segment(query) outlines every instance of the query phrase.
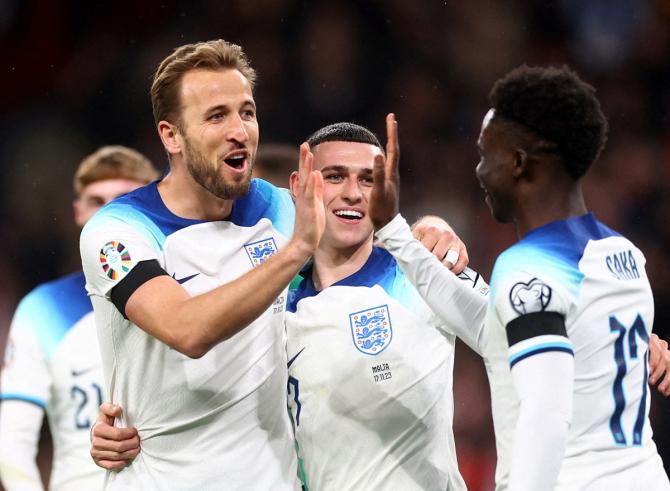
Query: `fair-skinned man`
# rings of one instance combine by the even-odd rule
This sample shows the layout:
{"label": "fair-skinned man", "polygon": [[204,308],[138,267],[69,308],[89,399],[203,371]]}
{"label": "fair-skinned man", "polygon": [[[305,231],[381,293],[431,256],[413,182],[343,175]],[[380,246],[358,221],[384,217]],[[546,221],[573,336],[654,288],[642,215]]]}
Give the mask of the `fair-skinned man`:
{"label": "fair-skinned man", "polygon": [[[477,328],[468,322],[469,313],[460,311],[460,301],[454,304],[453,322],[438,323],[406,281],[389,254],[373,245],[373,229],[367,210],[375,158],[385,154],[377,138],[365,128],[347,123],[338,123],[322,128],[307,139],[314,156],[314,168],[323,175],[324,234],[313,256],[313,263],[302,271],[304,278],[289,295],[286,318],[289,401],[301,457],[301,474],[308,489],[380,489],[389,484],[400,489],[465,489],[456,464],[451,425],[452,413],[451,378],[455,330],[478,350]],[[349,325],[349,314],[383,302],[393,323],[393,342],[383,342],[379,354],[375,345],[367,352],[353,341]],[[131,430],[109,426],[104,415],[93,431],[93,454],[102,465],[112,469],[137,455],[139,443],[133,434],[129,441],[114,443],[108,440]],[[469,269],[458,281],[463,299],[481,295],[488,287]],[[290,177],[292,193],[298,196],[300,175],[295,171]],[[115,416],[119,408],[105,405],[103,411]],[[378,422],[373,429],[369,420],[374,413]],[[353,439],[357,442],[356,452],[348,451]],[[436,227],[444,228],[445,223],[433,218]],[[375,376],[374,369],[380,366],[388,367]],[[374,462],[374,473],[366,467]]]}
{"label": "fair-skinned man", "polygon": [[[39,286],[25,297],[19,305],[12,323],[6,357],[1,376],[0,461],[0,478],[6,490],[42,490],[43,486],[35,460],[43,416],[47,413],[54,446],[54,455],[49,489],[57,491],[100,488],[105,474],[89,464],[88,451],[89,429],[96,416],[96,408],[104,399],[102,370],[91,304],[84,288],[84,276],[79,272]],[[158,174],[146,158],[134,150],[119,146],[106,146],[83,159],[74,177],[74,190],[77,196],[73,203],[74,221],[82,228],[93,214],[108,202],[157,178]]]}
{"label": "fair-skinned man", "polygon": [[88,290],[93,298],[110,401],[126,408],[119,424],[136,428],[144,450],[129,468],[107,475],[107,488],[250,489],[297,489],[296,460],[288,417],[285,412],[286,356],[283,341],[283,317],[286,287],[317,247],[324,228],[321,173],[313,170],[313,157],[307,145],[301,146],[295,211],[289,194],[263,181],[250,179],[258,141],[258,130],[253,93],[254,74],[239,46],[220,40],[179,47],[158,66],[151,90],[156,127],[170,159],[170,173],[162,180],[118,200],[92,219],[82,232],[81,249]]}
{"label": "fair-skinned man", "polygon": [[[300,190],[294,213],[290,197],[264,182],[250,180],[259,135],[252,89],[255,75],[240,48],[221,40],[179,47],[159,65],[152,87],[152,101],[158,133],[170,159],[170,173],[162,180],[116,202],[88,223],[82,234],[81,249],[88,290],[92,297],[100,337],[106,380],[112,401],[130,409],[124,414],[125,422],[136,427],[146,449],[132,467],[107,477],[106,488],[141,487],[145,488],[216,489],[223,485],[240,489],[296,489],[295,462],[288,416],[268,410],[284,400],[285,354],[280,340],[285,288],[317,246],[323,228],[322,183],[320,173],[312,171],[312,154],[303,146],[300,161]],[[202,455],[219,456],[216,462]]]}

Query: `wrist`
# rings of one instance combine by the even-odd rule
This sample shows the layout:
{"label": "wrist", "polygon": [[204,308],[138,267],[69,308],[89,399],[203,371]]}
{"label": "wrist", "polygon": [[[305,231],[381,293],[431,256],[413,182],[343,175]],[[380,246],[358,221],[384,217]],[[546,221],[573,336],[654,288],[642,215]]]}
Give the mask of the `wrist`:
{"label": "wrist", "polygon": [[284,249],[290,261],[296,263],[301,267],[311,258],[315,251],[316,247],[313,245],[301,239],[292,238]]}

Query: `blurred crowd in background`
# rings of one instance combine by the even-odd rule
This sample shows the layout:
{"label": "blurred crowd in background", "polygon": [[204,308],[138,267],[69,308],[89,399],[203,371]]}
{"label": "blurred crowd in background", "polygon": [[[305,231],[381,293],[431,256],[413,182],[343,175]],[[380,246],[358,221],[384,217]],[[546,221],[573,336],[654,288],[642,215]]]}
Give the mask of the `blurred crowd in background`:
{"label": "blurred crowd in background", "polygon": [[[392,110],[398,117],[401,143],[402,211],[410,221],[424,214],[439,214],[451,223],[468,246],[472,267],[488,277],[496,255],[516,240],[513,226],[498,226],[490,216],[474,173],[478,158],[475,145],[493,81],[520,64],[569,64],[596,88],[611,127],[608,145],[586,180],[587,204],[602,221],[632,239],[644,251],[656,302],[655,333],[670,339],[670,33],[670,0],[445,1],[431,0],[306,1],[288,0],[95,2],[3,0],[0,4],[0,51],[1,55],[0,128],[0,234],[5,251],[0,257],[0,345],[2,349],[16,302],[36,284],[79,269],[78,232],[72,220],[72,175],[81,159],[102,145],[123,144],[145,153],[160,169],[168,163],[153,124],[148,91],[156,64],[178,45],[221,37],[242,45],[259,75],[256,91],[263,157],[258,170],[277,184],[287,184],[297,146],[314,130],[333,121],[351,121],[368,126],[384,140],[384,115]],[[461,345],[457,353],[455,375],[455,428],[460,466],[471,491],[488,491],[492,486],[495,457],[487,382],[481,361]],[[653,396],[652,420],[659,449],[670,469],[670,403]],[[48,460],[48,436],[43,453]]]}

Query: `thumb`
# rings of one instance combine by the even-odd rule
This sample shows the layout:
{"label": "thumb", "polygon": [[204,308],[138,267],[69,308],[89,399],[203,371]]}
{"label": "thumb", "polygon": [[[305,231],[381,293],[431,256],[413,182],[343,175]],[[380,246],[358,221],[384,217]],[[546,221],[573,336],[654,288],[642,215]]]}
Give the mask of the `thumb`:
{"label": "thumb", "polygon": [[103,403],[100,407],[100,419],[110,424],[113,424],[115,418],[120,417],[122,413],[122,409],[120,406],[109,403]]}

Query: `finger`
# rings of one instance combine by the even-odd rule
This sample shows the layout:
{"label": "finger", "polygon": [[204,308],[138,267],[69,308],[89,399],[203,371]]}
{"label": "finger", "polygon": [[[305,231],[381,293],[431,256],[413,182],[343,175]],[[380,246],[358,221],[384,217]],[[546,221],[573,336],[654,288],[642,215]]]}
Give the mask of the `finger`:
{"label": "finger", "polygon": [[111,471],[117,471],[121,470],[131,463],[127,461],[117,461],[99,460],[95,460],[95,462],[98,466]]}
{"label": "finger", "polygon": [[654,385],[660,380],[664,373],[666,368],[660,359],[658,359],[652,364],[650,356],[650,361],[649,366],[650,370],[649,379],[649,384]]}
{"label": "finger", "polygon": [[304,162],[305,176],[305,185],[303,190],[303,194],[306,199],[310,201],[314,199],[315,173],[312,171],[313,163],[313,155],[311,152],[307,152]]}
{"label": "finger", "polygon": [[139,436],[135,428],[115,427],[98,423],[94,429],[93,433],[93,438],[102,438],[100,439],[119,441],[128,440]]}
{"label": "finger", "polygon": [[99,438],[95,438],[91,443],[91,455],[95,452],[106,452],[122,453],[129,450],[138,449],[140,446],[139,438],[137,436],[133,438],[122,440],[114,440]]}
{"label": "finger", "polygon": [[388,179],[395,182],[397,179],[398,174],[399,156],[398,125],[394,113],[389,113],[386,118],[387,142],[386,151],[387,155],[386,172]]}
{"label": "finger", "polygon": [[[660,384],[659,384],[657,389],[662,395],[666,396],[666,397],[670,395],[670,375],[666,373],[664,378]],[[670,361],[666,361],[666,363],[670,363]]]}
{"label": "finger", "polygon": [[301,193],[303,191],[311,169],[308,169],[306,165],[306,158],[309,153],[309,145],[305,142],[300,145],[300,151],[298,173],[298,188]]}
{"label": "finger", "polygon": [[444,256],[443,263],[447,268],[451,270],[457,263],[459,259],[459,254],[457,250],[452,248],[449,248]]}
{"label": "finger", "polygon": [[101,413],[107,416],[114,417],[114,418],[119,416],[122,414],[122,410],[121,406],[116,405],[109,403],[104,403],[99,406],[100,413]]}
{"label": "finger", "polygon": [[91,454],[94,461],[98,462],[102,461],[111,462],[126,462],[131,461],[136,458],[139,453],[139,449],[135,449],[133,450],[121,453],[111,452],[96,452],[95,455],[92,451]]}
{"label": "finger", "polygon": [[656,334],[652,333],[649,340],[648,360],[649,368],[649,375],[648,380],[651,385],[655,385],[662,375],[664,368],[662,364],[663,352],[660,348],[660,340]]}
{"label": "finger", "polygon": [[93,449],[91,451],[91,455],[95,461],[105,460],[108,461],[125,461],[134,459],[140,452],[140,447],[136,448],[130,449],[123,452],[105,451]]}
{"label": "finger", "polygon": [[462,241],[459,238],[458,241],[452,244],[451,248],[458,252],[458,259],[454,265],[450,269],[452,273],[457,274],[461,274],[470,261],[470,257],[468,255],[468,251]]}
{"label": "finger", "polygon": [[[419,240],[425,248],[435,254],[435,248],[438,246],[440,237],[438,232],[436,230],[428,228],[421,231],[421,236]],[[443,259],[444,255],[440,256],[436,255],[440,261]]]}
{"label": "finger", "polygon": [[379,195],[383,195],[386,183],[386,159],[381,155],[377,155],[375,158],[373,168],[373,192]]}
{"label": "finger", "polygon": [[323,194],[324,184],[322,172],[318,170],[313,171],[314,177],[314,187],[313,191],[314,195],[314,198],[319,206],[323,203]]}

